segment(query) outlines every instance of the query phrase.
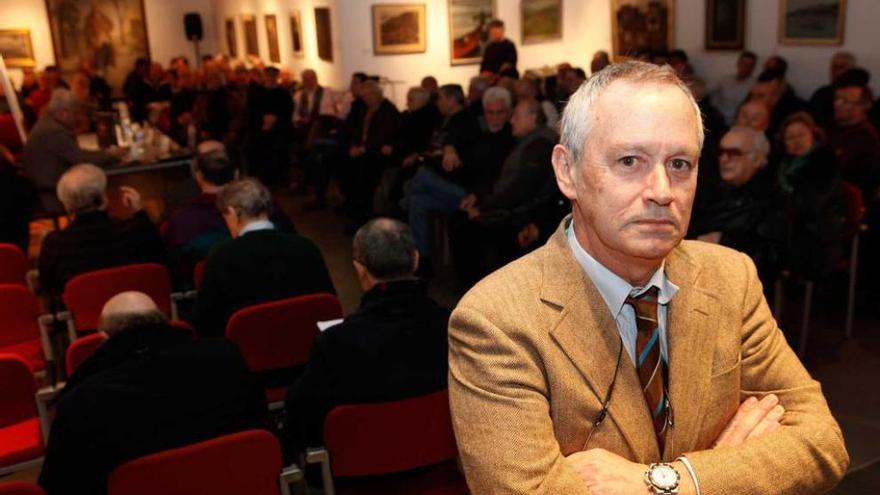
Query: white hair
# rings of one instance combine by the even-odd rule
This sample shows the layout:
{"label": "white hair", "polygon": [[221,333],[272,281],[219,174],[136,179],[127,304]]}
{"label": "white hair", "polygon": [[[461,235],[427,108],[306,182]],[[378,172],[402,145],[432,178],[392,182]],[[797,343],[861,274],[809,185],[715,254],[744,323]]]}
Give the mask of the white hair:
{"label": "white hair", "polygon": [[560,122],[561,136],[560,141],[570,154],[575,166],[579,165],[583,157],[583,150],[591,128],[592,116],[595,111],[594,106],[600,95],[611,83],[620,80],[634,83],[667,84],[679,87],[691,102],[697,123],[697,135],[700,148],[702,148],[705,134],[703,128],[701,111],[688,86],[679,78],[669,65],[659,66],[645,62],[629,61],[624,63],[609,65],[584,82],[571,97],[565,108]]}
{"label": "white hair", "polygon": [[512,100],[510,92],[505,88],[498,86],[493,86],[486,90],[482,97],[483,106],[486,107],[491,102],[496,101],[500,101],[504,103],[506,108],[510,109],[512,106]]}
{"label": "white hair", "polygon": [[52,91],[51,98],[46,109],[50,114],[54,115],[63,110],[74,111],[80,106],[80,100],[78,96],[68,89],[59,88]]}
{"label": "white hair", "polygon": [[105,172],[97,166],[90,164],[78,164],[68,169],[60,178],[56,186],[57,197],[64,206],[67,212],[73,214],[84,213],[98,209],[103,204],[107,183],[107,178]]}
{"label": "white hair", "polygon": [[733,133],[739,133],[744,134],[746,138],[751,144],[751,148],[750,152],[758,156],[762,159],[762,163],[766,163],[770,150],[770,144],[764,132],[758,131],[750,127],[742,125],[735,125],[728,130],[728,134]]}

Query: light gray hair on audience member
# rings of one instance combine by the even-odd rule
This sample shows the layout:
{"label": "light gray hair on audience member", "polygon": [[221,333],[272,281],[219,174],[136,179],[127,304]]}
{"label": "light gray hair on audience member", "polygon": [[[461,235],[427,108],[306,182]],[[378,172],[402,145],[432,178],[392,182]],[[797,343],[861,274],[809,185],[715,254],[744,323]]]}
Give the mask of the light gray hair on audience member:
{"label": "light gray hair on audience member", "polygon": [[609,65],[586,81],[571,97],[565,109],[560,123],[561,135],[560,142],[568,151],[575,166],[579,166],[583,158],[583,151],[594,120],[594,106],[600,95],[609,85],[618,80],[638,84],[666,84],[675,86],[682,90],[690,101],[698,123],[696,130],[700,149],[705,139],[701,113],[699,107],[687,85],[678,77],[673,69],[667,65],[659,66],[650,63],[635,61],[629,61],[622,63]]}
{"label": "light gray hair on audience member", "polygon": [[416,104],[416,108],[421,108],[430,101],[430,93],[426,89],[419,86],[413,86],[408,91],[408,96],[413,99]]}
{"label": "light gray hair on audience member", "polygon": [[74,111],[78,109],[81,103],[80,98],[74,93],[67,89],[59,88],[52,91],[51,98],[47,107],[49,114],[54,115],[61,111]]}
{"label": "light gray hair on audience member", "polygon": [[221,212],[226,212],[228,208],[232,208],[240,218],[255,219],[268,216],[272,211],[272,198],[270,192],[258,179],[249,177],[235,181],[224,187],[217,197],[217,206]]}
{"label": "light gray hair on audience member", "polygon": [[762,165],[766,164],[768,156],[770,152],[770,144],[764,132],[758,131],[750,127],[741,125],[735,125],[728,130],[728,133],[740,133],[745,135],[747,141],[751,142],[751,148],[750,152],[761,158]]}
{"label": "light gray hair on audience member", "polygon": [[486,90],[482,98],[483,107],[486,107],[490,102],[497,101],[503,102],[508,109],[512,107],[512,100],[510,92],[505,88],[498,86],[494,86]]}
{"label": "light gray hair on audience member", "polygon": [[357,231],[353,240],[353,256],[355,260],[364,266],[371,276],[380,280],[390,280],[413,276],[416,269],[417,252],[409,226],[399,221],[388,218],[378,218],[368,222]]}
{"label": "light gray hair on audience member", "polygon": [[100,209],[104,205],[107,182],[107,178],[103,170],[93,164],[80,164],[72,167],[63,173],[56,186],[56,195],[69,214],[82,214]]}
{"label": "light gray hair on audience member", "polygon": [[470,79],[469,88],[479,91],[485,91],[489,88],[490,84],[488,79],[482,76],[475,76]]}

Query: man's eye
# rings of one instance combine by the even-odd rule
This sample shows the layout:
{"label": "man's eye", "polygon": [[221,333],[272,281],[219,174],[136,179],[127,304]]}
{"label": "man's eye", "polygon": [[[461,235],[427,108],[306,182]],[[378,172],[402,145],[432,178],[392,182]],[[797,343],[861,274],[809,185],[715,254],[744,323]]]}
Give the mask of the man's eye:
{"label": "man's eye", "polygon": [[636,157],[632,156],[627,156],[620,159],[619,162],[623,165],[627,167],[631,167],[636,165],[637,161]]}
{"label": "man's eye", "polygon": [[691,164],[689,161],[681,159],[673,159],[670,165],[673,170],[687,170],[691,168]]}

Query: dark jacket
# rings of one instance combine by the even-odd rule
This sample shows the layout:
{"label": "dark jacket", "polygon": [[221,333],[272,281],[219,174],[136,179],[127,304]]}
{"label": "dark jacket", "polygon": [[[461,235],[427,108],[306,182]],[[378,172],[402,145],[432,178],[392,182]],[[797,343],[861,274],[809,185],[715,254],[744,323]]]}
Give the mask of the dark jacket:
{"label": "dark jacket", "polygon": [[829,146],[834,153],[842,171],[843,179],[852,183],[861,189],[866,203],[871,201],[880,184],[880,134],[875,127],[866,121],[859,124],[844,127],[838,126],[833,127],[829,136]]}
{"label": "dark jacket", "polygon": [[553,173],[551,158],[553,148],[559,139],[553,130],[545,126],[541,126],[521,138],[505,161],[490,193],[477,202],[482,214],[497,210],[511,210],[524,202],[536,193]]}
{"label": "dark jacket", "polygon": [[247,233],[215,247],[206,262],[202,287],[199,293],[196,312],[196,327],[200,336],[223,337],[228,319],[238,309],[259,303],[300,295],[319,293],[336,293],[320,251],[312,241],[299,235],[275,230],[261,230]]}
{"label": "dark jacket", "polygon": [[104,210],[89,213],[77,215],[75,219],[66,229],[48,234],[43,242],[38,263],[41,292],[51,295],[61,294],[68,280],[76,275],[101,269],[129,264],[154,262],[166,264],[165,250],[157,229],[143,211],[137,212],[130,220],[113,220]]}
{"label": "dark jacket", "polygon": [[472,187],[474,179],[478,176],[478,166],[475,162],[475,154],[480,137],[482,133],[477,118],[464,109],[446,118],[433,143],[439,145],[438,148],[448,145],[454,147],[463,165],[450,173],[444,172],[439,166],[439,160],[437,169],[448,179],[468,189]]}
{"label": "dark jacket", "polygon": [[2,157],[0,157],[0,243],[11,243],[20,247],[23,251],[27,252],[30,236],[29,225],[36,206],[37,197],[35,188],[29,180],[21,174],[18,168],[12,165],[3,163]]}
{"label": "dark jacket", "polygon": [[483,131],[474,153],[474,168],[471,179],[469,191],[479,197],[485,196],[492,188],[499,174],[504,163],[517,141],[513,136],[510,123],[506,123],[498,132]]}
{"label": "dark jacket", "polygon": [[110,339],[73,374],[60,396],[39,481],[48,494],[105,494],[107,479],[114,468],[132,459],[241,430],[262,427],[266,417],[265,398],[234,344],[222,339],[194,341],[191,333],[160,324],[142,324],[121,332]]}
{"label": "dark jacket", "polygon": [[406,111],[401,114],[400,130],[395,147],[395,153],[402,158],[412,153],[418,153],[426,150],[430,142],[431,137],[438,128],[441,122],[441,117],[435,105],[428,104],[415,111]]}
{"label": "dark jacket", "polygon": [[394,145],[400,122],[400,114],[396,107],[387,99],[383,99],[378,108],[373,112],[366,110],[361,119],[355,123],[351,144],[365,147],[367,154],[378,155],[381,147],[385,145]]}
{"label": "dark jacket", "polygon": [[799,98],[792,87],[789,85],[771,111],[769,127],[767,133],[774,137],[781,129],[781,125],[788,116],[799,111],[808,111],[808,105],[803,99]]}
{"label": "dark jacket", "polygon": [[425,284],[415,279],[379,283],[363,295],[360,308],[341,324],[327,329],[316,339],[310,360],[302,376],[288,391],[286,406],[292,438],[297,448],[322,445],[323,418],[337,405],[344,404],[391,401],[425,394],[445,388],[447,379],[447,326],[449,311],[440,307],[428,297]]}
{"label": "dark jacket", "polygon": [[501,69],[502,65],[507,64],[512,68],[516,68],[517,62],[517,51],[515,45],[507,38],[496,42],[490,42],[486,47],[480,67],[480,72],[487,71],[498,74]]}

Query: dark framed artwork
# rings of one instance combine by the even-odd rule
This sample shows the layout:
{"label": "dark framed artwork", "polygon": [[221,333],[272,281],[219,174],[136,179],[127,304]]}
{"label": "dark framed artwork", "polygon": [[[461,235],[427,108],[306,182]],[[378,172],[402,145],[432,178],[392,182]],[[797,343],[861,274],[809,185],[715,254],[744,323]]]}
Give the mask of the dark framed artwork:
{"label": "dark framed artwork", "polygon": [[253,15],[241,15],[242,23],[242,27],[245,49],[244,51],[246,55],[251,55],[259,57],[259,50],[257,29],[256,22],[256,17]]}
{"label": "dark framed artwork", "polygon": [[705,47],[709,50],[740,50],[744,48],[746,0],[706,0],[706,22]]}
{"label": "dark framed artwork", "polygon": [[563,11],[562,0],[521,0],[520,11],[521,15],[522,43],[527,44],[562,39]]}
{"label": "dark framed artwork", "polygon": [[230,57],[237,57],[238,53],[237,42],[237,38],[235,28],[235,24],[234,19],[228,17],[225,21],[225,31],[227,47],[228,52]]}
{"label": "dark framed artwork", "polygon": [[6,66],[12,68],[34,67],[36,64],[31,40],[30,29],[21,29],[0,29],[0,54],[3,58]]}
{"label": "dark framed artwork", "polygon": [[301,14],[299,9],[296,9],[290,12],[290,25],[291,39],[293,54],[296,57],[304,57],[304,48],[302,32]]}
{"label": "dark framed artwork", "polygon": [[674,44],[674,0],[612,0],[612,32],[613,56],[615,60],[623,60],[647,51],[656,52],[667,52]]}
{"label": "dark framed artwork", "polygon": [[422,53],[426,51],[426,9],[425,4],[377,4],[372,6],[373,44],[375,54],[393,54]]}
{"label": "dark framed artwork", "polygon": [[787,45],[811,45],[838,46],[843,44],[844,38],[846,11],[846,0],[779,0],[779,22],[778,29],[779,43]]}
{"label": "dark framed artwork", "polygon": [[268,53],[270,62],[277,63],[281,62],[278,36],[277,21],[275,14],[266,14],[264,18],[267,40]]}
{"label": "dark framed artwork", "polygon": [[333,52],[330,8],[325,7],[316,7],[314,10],[316,29],[316,34],[318,53],[319,58],[329,62],[333,62]]}
{"label": "dark framed artwork", "polygon": [[96,71],[103,74],[110,85],[120,91],[127,74],[131,71],[136,59],[150,56],[143,0],[116,0],[99,2],[91,0],[45,0],[53,44],[56,64],[65,76],[77,72],[81,63],[86,62]]}
{"label": "dark framed artwork", "polygon": [[475,64],[481,61],[486,46],[488,42],[488,24],[496,15],[495,0],[448,0],[450,56],[451,65]]}

